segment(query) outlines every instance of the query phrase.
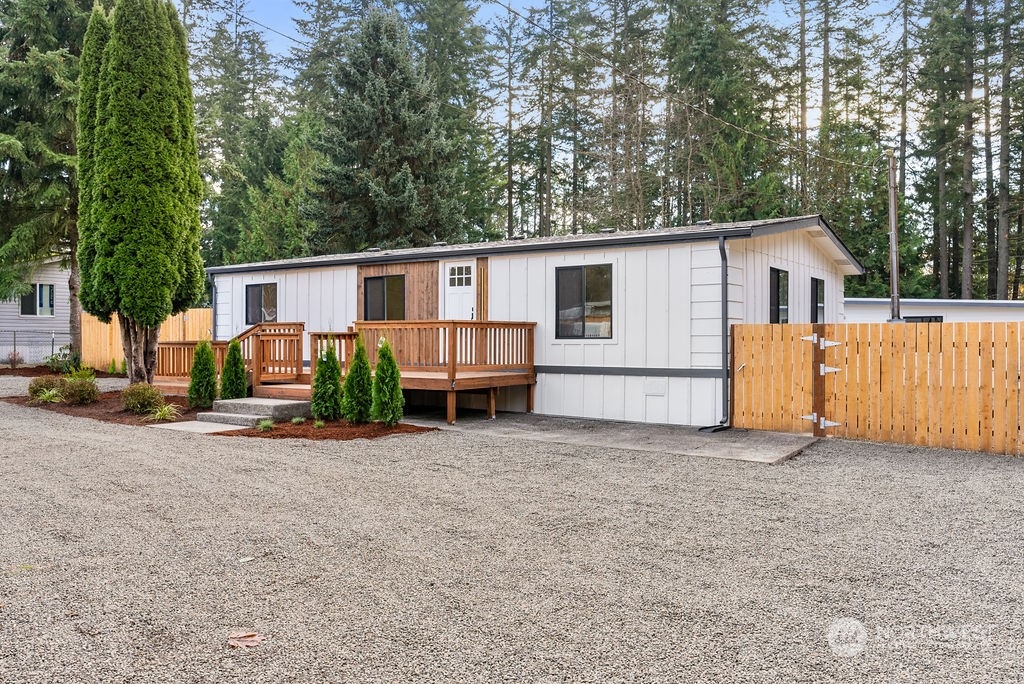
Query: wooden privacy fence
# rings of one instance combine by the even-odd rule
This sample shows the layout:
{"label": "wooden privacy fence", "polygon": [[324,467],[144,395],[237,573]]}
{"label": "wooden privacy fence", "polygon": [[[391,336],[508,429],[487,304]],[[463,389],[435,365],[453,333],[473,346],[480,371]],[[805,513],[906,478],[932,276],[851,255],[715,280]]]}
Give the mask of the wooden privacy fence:
{"label": "wooden privacy fence", "polygon": [[[115,313],[110,324],[104,324],[94,317],[83,312],[81,319],[82,339],[82,363],[86,366],[104,370],[109,366],[112,359],[119,368],[124,355],[119,322]],[[171,317],[160,326],[159,342],[175,342],[189,340],[212,339],[212,308],[202,308],[189,310]]]}
{"label": "wooden privacy fence", "polygon": [[737,427],[833,435],[842,437],[1010,454],[1024,453],[1020,429],[1023,412],[1021,386],[1022,365],[1020,339],[1024,322],[902,323],[732,326],[732,424]]}

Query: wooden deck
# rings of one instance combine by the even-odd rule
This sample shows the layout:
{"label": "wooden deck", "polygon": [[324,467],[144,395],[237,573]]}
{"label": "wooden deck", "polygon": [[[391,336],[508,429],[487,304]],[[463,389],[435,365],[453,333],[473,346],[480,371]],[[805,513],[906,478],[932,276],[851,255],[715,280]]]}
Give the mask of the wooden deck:
{"label": "wooden deck", "polygon": [[[523,385],[527,391],[527,410],[532,412],[536,379],[534,364],[534,323],[478,321],[418,321],[368,322],[360,321],[348,332],[308,332],[311,360],[308,372],[302,359],[304,330],[301,323],[259,324],[239,335],[246,364],[252,375],[253,397],[309,399],[318,356],[329,347],[337,353],[344,374],[350,366],[357,336],[362,337],[371,365],[375,366],[379,340],[388,339],[400,368],[402,389],[446,392],[448,423],[455,423],[457,392],[487,393],[488,416],[494,418],[498,388]],[[176,342],[160,348],[155,383],[167,392],[186,387],[195,343]],[[217,359],[218,372],[222,366],[226,343],[218,343]]]}

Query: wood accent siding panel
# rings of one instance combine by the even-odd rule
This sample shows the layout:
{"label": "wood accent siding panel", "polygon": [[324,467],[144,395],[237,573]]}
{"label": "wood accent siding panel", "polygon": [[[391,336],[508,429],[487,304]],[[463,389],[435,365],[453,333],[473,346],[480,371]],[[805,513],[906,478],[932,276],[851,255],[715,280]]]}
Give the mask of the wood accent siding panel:
{"label": "wood accent siding panel", "polygon": [[439,261],[419,262],[366,265],[358,266],[356,302],[357,318],[364,321],[364,278],[391,275],[405,275],[405,320],[437,320],[439,316]]}
{"label": "wood accent siding panel", "polygon": [[489,320],[488,315],[488,291],[489,287],[488,274],[488,257],[478,257],[476,260],[476,272],[475,276],[476,290],[476,309],[477,319],[482,321]]}

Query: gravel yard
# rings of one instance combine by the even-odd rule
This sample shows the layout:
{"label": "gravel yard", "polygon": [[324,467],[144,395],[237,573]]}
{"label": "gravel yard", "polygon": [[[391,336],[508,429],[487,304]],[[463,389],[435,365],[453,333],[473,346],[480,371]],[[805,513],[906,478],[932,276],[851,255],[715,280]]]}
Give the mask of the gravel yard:
{"label": "gravel yard", "polygon": [[[218,437],[101,423],[0,403],[0,682],[651,681],[1020,681],[1024,656],[1024,459],[841,441],[823,441],[779,466],[535,442],[449,431],[340,443]],[[255,630],[266,639],[253,649],[228,648],[232,630]],[[22,392],[26,383],[0,377],[0,393]]]}

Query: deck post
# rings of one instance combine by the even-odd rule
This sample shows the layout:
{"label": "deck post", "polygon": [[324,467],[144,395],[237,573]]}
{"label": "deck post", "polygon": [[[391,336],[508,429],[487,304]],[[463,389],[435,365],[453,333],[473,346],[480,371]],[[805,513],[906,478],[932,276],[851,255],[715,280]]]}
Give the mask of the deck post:
{"label": "deck post", "polygon": [[455,424],[456,418],[456,397],[457,393],[453,390],[449,390],[447,393],[447,414],[446,418],[449,425]]}
{"label": "deck post", "polygon": [[251,341],[253,384],[253,388],[257,387],[261,384],[262,348],[262,342],[259,330],[251,337]]}
{"label": "deck post", "polygon": [[496,407],[497,387],[492,387],[488,389],[487,412],[487,419],[495,419],[496,415]]}
{"label": "deck post", "polygon": [[527,392],[526,413],[534,413],[534,404],[535,384],[528,384],[527,387]]}

